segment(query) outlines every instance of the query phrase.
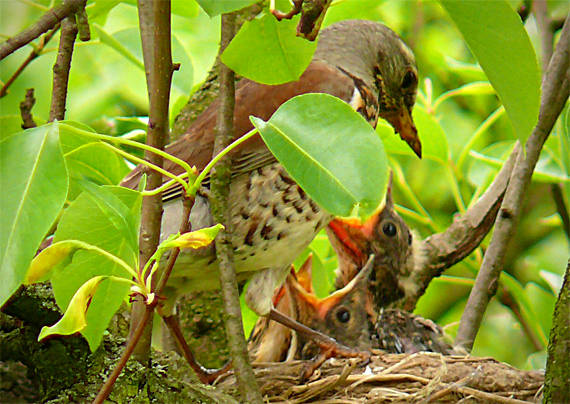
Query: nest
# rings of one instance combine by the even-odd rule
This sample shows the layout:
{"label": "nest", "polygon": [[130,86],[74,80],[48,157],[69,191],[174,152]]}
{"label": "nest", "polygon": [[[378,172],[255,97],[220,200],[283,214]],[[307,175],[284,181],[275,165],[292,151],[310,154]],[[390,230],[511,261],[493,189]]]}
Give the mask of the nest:
{"label": "nest", "polygon": [[[506,403],[524,403],[540,401],[544,377],[543,372],[533,371],[522,371],[490,358],[481,358],[469,356],[447,356],[431,353],[399,354],[386,354],[373,349],[373,355],[367,366],[357,359],[330,359],[306,381],[299,380],[307,361],[294,361],[282,363],[261,363],[253,365],[257,380],[266,402],[307,403],[343,403],[350,404],[367,402],[407,403],[454,402],[477,403],[481,402]],[[218,380],[216,384],[230,394],[237,396],[235,376],[231,373]]]}

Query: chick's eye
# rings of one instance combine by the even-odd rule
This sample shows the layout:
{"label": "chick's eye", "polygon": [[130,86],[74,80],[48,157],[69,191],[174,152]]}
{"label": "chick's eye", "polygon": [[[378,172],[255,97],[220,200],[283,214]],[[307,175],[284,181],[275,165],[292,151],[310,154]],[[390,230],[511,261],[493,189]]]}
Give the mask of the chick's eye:
{"label": "chick's eye", "polygon": [[350,313],[346,308],[342,308],[338,310],[336,314],[337,319],[342,323],[347,323],[350,319]]}
{"label": "chick's eye", "polygon": [[412,71],[408,70],[404,76],[401,87],[405,89],[409,88],[417,83],[417,78],[416,74]]}
{"label": "chick's eye", "polygon": [[387,222],[389,223],[384,224],[382,228],[383,233],[387,236],[392,237],[396,235],[397,231],[396,226],[391,222]]}

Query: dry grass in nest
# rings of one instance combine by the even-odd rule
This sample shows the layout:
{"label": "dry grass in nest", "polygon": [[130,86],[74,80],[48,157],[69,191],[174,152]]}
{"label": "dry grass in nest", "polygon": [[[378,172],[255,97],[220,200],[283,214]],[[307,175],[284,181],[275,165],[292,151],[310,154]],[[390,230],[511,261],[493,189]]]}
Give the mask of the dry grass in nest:
{"label": "dry grass in nest", "polygon": [[[448,356],[432,353],[396,354],[386,354],[379,351],[374,351],[369,365],[363,366],[357,359],[334,359],[327,361],[308,381],[301,381],[299,376],[307,362],[297,361],[281,363],[266,363],[254,365],[257,379],[266,402],[347,404],[383,402],[392,403],[434,403],[446,402],[523,403],[539,401],[544,380],[544,373],[536,371],[522,371],[490,358],[480,358],[469,356]],[[235,378],[231,373],[217,381],[217,385],[235,396],[237,394]]]}

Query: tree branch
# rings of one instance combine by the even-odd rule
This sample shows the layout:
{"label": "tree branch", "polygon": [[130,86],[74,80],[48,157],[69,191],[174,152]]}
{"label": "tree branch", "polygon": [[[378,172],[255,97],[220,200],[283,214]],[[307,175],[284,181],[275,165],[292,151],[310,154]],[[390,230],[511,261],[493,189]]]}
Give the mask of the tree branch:
{"label": "tree branch", "polygon": [[521,153],[518,158],[497,219],[493,236],[461,319],[455,344],[470,351],[472,347],[488,303],[496,290],[497,281],[501,271],[508,242],[514,233],[514,229],[519,217],[523,198],[543,146],[551,131],[568,98],[570,91],[570,13],[566,19],[559,42],[549,64],[542,82],[542,96],[538,122],[526,143],[526,156]]}
{"label": "tree branch", "polygon": [[67,0],[59,5],[47,11],[34,25],[15,36],[10,38],[0,45],[0,61],[18,49],[24,46],[44,33],[52,29],[61,21],[67,17],[74,14],[85,7],[86,0]]}
{"label": "tree branch", "polygon": [[[149,101],[149,118],[147,138],[147,144],[163,151],[168,139],[169,126],[168,117],[170,88],[173,69],[171,54],[171,40],[170,1],[158,0],[138,0],[139,21]],[[142,217],[139,241],[140,255],[140,268],[142,269],[148,260],[154,253],[159,243],[162,214],[162,195],[160,194],[144,197],[142,205]],[[141,338],[133,353],[137,360],[144,361],[148,358],[150,351],[152,321],[149,321]],[[133,306],[129,338],[133,335],[146,310],[145,302],[135,302]],[[162,175],[156,171],[146,169],[148,177],[145,189],[150,190],[159,187],[162,183]],[[147,151],[144,156],[146,160],[159,167],[163,167],[163,158]]]}
{"label": "tree branch", "polygon": [[37,45],[9,79],[5,83],[0,90],[0,98],[4,97],[8,93],[8,89],[11,85],[29,64],[40,55],[43,50],[45,46],[51,39],[55,33],[59,30],[60,26],[58,23],[53,29],[42,37]]}
{"label": "tree branch", "polygon": [[21,124],[22,129],[33,128],[37,126],[33,118],[32,109],[35,103],[34,93],[34,89],[32,88],[26,91],[25,99],[20,104],[20,108],[22,120],[22,126]]}
{"label": "tree branch", "polygon": [[63,20],[61,24],[61,32],[58,53],[56,61],[53,67],[53,77],[52,96],[49,121],[63,120],[65,116],[65,111],[68,83],[75,40],[77,35],[77,28],[74,14]]}
{"label": "tree branch", "polygon": [[[214,220],[224,224],[225,229],[220,232],[216,239],[216,249],[220,275],[220,280],[225,312],[225,324],[229,347],[235,369],[241,395],[244,402],[253,403],[261,403],[262,399],[251,367],[249,363],[243,328],[235,270],[233,260],[233,248],[230,236],[232,232],[228,206],[228,202],[231,168],[231,159],[225,156],[216,166],[212,174],[210,203]],[[220,62],[220,101],[217,118],[214,155],[218,154],[233,138],[233,121],[235,98],[234,72]],[[222,15],[220,54],[224,50],[235,34],[235,13]]]}

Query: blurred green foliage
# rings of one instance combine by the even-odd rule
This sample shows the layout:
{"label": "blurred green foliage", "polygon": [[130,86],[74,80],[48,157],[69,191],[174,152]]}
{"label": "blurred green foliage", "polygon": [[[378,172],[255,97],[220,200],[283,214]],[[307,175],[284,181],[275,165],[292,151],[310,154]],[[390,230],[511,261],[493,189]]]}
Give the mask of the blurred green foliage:
{"label": "blurred green foliage", "polygon": [[[377,131],[385,141],[391,165],[395,172],[394,198],[404,219],[424,237],[443,230],[452,222],[454,214],[462,211],[481,195],[492,178],[498,163],[508,154],[516,137],[512,125],[499,100],[486,84],[465,85],[488,81],[459,31],[439,3],[434,1],[337,0],[329,9],[322,27],[346,18],[364,18],[383,22],[399,33],[415,52],[419,68],[420,90],[414,117],[430,133],[420,133],[422,139],[432,143],[435,158],[417,159],[397,148],[398,140],[380,124]],[[551,183],[561,184],[566,201],[570,200],[570,158],[569,135],[570,113],[567,106],[547,142],[525,201],[524,212],[508,252],[497,298],[493,298],[474,346],[474,355],[489,355],[518,367],[539,368],[544,366],[546,346],[554,302],[569,255],[569,246],[551,195]],[[92,40],[76,44],[70,77],[66,117],[109,135],[140,138],[148,110],[147,94],[141,54],[137,12],[134,1],[90,0],[87,8],[92,30]],[[172,21],[174,62],[181,62],[181,68],[174,76],[171,98],[171,121],[204,79],[214,62],[218,49],[220,17],[210,17],[192,1],[174,3]],[[415,312],[438,321],[453,337],[489,236],[480,248],[464,261],[447,270],[441,278],[434,280],[419,303]],[[36,105],[32,111],[38,125],[48,120],[51,92],[51,71],[57,51],[57,34],[38,58],[31,63],[0,100],[0,139],[20,131],[19,104],[28,88],[35,88]],[[0,2],[0,35],[3,40],[30,25],[52,4],[49,0]],[[323,233],[310,245],[315,257],[313,267],[316,293],[322,296],[331,290],[335,258]],[[5,83],[30,52],[33,45],[27,45],[0,63],[0,80]],[[523,23],[538,56],[542,52],[533,14]],[[565,17],[570,7],[566,1],[548,1],[551,18]],[[246,328],[251,327],[255,319],[244,309]],[[506,60],[504,70],[508,72],[516,68]],[[445,150],[441,150],[442,145],[437,136],[445,138]],[[510,4],[515,10],[521,2],[513,0]]]}

